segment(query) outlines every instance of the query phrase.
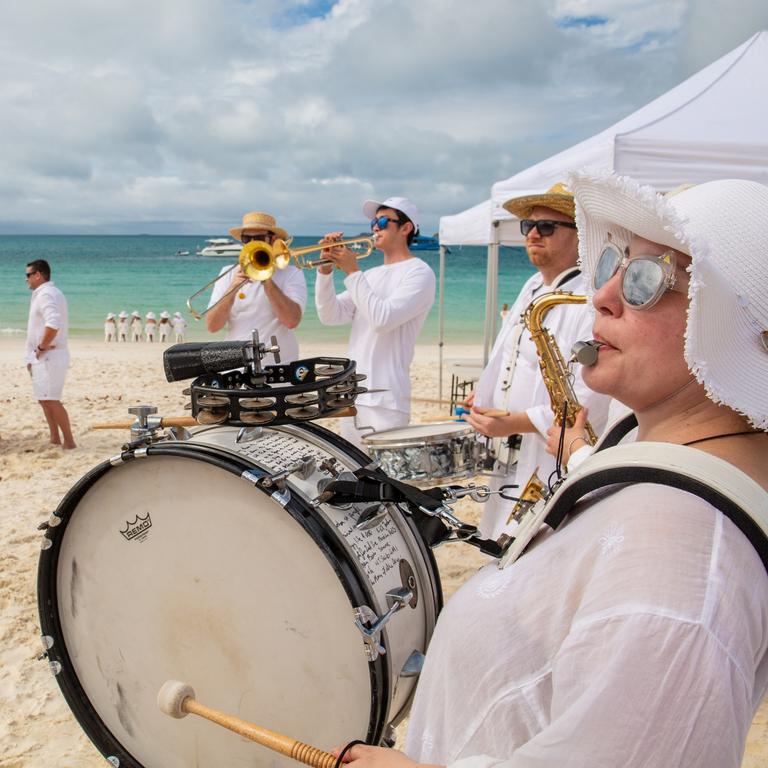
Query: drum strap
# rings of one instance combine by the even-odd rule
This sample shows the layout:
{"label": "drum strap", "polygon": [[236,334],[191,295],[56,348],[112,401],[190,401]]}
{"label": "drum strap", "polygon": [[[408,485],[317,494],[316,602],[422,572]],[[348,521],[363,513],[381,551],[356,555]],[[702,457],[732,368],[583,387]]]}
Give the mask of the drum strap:
{"label": "drum strap", "polygon": [[461,523],[456,527],[449,527],[437,516],[438,510],[445,508],[443,502],[447,498],[449,489],[442,487],[421,490],[412,485],[398,481],[381,473],[364,468],[360,468],[354,472],[358,481],[333,480],[325,488],[322,500],[332,503],[386,502],[407,504],[409,512],[427,545],[433,547],[451,538],[460,540],[477,547],[485,553],[495,557],[500,557],[502,553],[500,545],[494,540],[478,538],[476,526]]}

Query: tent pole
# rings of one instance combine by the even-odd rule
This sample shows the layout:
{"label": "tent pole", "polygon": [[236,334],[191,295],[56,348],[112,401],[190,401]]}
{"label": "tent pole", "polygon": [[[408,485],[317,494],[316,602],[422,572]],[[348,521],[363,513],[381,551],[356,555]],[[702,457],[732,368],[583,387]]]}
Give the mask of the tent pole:
{"label": "tent pole", "polygon": [[483,347],[483,365],[487,364],[491,349],[496,333],[496,309],[498,298],[498,269],[499,247],[499,220],[492,221],[492,239],[488,247],[486,293],[486,306]]}
{"label": "tent pole", "polygon": [[438,400],[442,402],[443,396],[443,358],[444,336],[444,291],[445,269],[445,256],[446,250],[445,246],[440,245],[439,252],[439,295],[438,318],[438,364],[439,368],[438,381]]}

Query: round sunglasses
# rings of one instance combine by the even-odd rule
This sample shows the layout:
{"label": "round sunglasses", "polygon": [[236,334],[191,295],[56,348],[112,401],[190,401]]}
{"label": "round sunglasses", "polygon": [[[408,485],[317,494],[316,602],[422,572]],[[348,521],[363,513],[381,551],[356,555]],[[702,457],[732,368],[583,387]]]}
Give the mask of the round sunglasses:
{"label": "round sunglasses", "polygon": [[621,295],[625,304],[634,309],[649,309],[657,303],[666,290],[675,290],[676,278],[676,258],[674,250],[668,250],[659,255],[641,255],[631,258],[614,244],[609,242],[603,248],[597,261],[592,281],[594,289],[599,291],[617,272],[621,272]]}

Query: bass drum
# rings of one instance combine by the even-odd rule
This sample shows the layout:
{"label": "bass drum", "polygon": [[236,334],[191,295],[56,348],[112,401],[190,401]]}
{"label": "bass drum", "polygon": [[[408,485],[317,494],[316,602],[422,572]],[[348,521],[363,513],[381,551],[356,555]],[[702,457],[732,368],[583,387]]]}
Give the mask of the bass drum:
{"label": "bass drum", "polygon": [[[368,457],[335,435],[310,423],[267,428],[202,427],[188,440],[170,439],[123,453],[91,470],[70,490],[48,523],[38,571],[38,598],[44,648],[64,696],[87,735],[112,765],[150,768],[217,767],[228,765],[289,766],[294,762],[198,717],[175,720],[160,712],[155,699],[163,683],[172,678],[192,685],[199,702],[326,750],[358,738],[377,744],[406,712],[441,603],[439,578],[433,557],[410,517],[390,505],[353,504],[343,508],[314,503],[329,477],[367,465]],[[264,483],[263,476],[298,467],[308,456],[315,460],[288,475],[285,483]],[[397,601],[391,596],[400,595],[399,607],[375,633],[366,633]]]}

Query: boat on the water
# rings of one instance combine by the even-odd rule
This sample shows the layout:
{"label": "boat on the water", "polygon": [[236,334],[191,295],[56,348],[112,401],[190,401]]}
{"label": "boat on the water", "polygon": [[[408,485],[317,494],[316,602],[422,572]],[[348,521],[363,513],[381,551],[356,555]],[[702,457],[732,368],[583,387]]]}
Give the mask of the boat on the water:
{"label": "boat on the water", "polygon": [[204,247],[197,250],[197,255],[204,256],[238,256],[242,248],[242,244],[229,238],[213,238],[205,241]]}
{"label": "boat on the water", "polygon": [[177,250],[176,253],[177,256],[187,256],[191,253],[187,250]]}

